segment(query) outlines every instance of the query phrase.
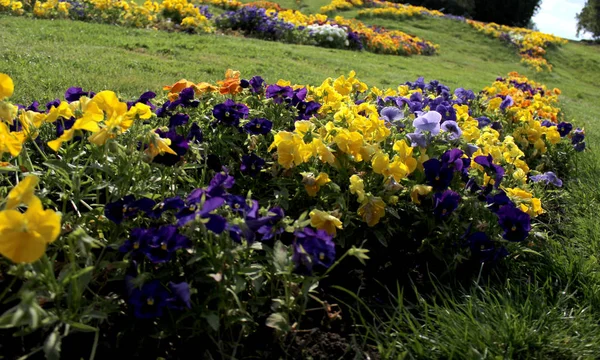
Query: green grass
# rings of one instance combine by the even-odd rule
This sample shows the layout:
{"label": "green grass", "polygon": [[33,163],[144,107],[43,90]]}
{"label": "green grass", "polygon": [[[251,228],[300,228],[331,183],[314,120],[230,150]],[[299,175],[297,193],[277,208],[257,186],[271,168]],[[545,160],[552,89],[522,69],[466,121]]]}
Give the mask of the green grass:
{"label": "green grass", "polygon": [[[0,16],[0,70],[13,76],[16,87],[14,101],[27,103],[33,100],[47,101],[61,96],[69,86],[80,86],[87,90],[113,89],[129,100],[148,90],[160,92],[161,87],[181,79],[213,82],[221,78],[227,68],[239,69],[245,77],[261,74],[270,83],[282,78],[301,84],[317,84],[327,77],[336,77],[355,69],[360,79],[377,87],[393,87],[422,75],[427,79],[437,79],[453,88],[461,86],[477,91],[511,71],[517,71],[545,84],[562,89],[561,104],[569,118],[586,127],[589,150],[578,159],[578,170],[569,184],[564,206],[566,212],[560,224],[548,228],[551,232],[549,238],[542,242],[543,254],[514,261],[495,281],[482,279],[468,286],[439,285],[436,292],[417,296],[421,301],[413,303],[393,293],[385,316],[378,313],[375,321],[360,322],[361,314],[368,318],[369,309],[361,306],[356,316],[364,332],[378,347],[384,358],[444,358],[497,359],[501,358],[580,359],[598,358],[600,351],[600,264],[598,258],[600,251],[600,189],[596,181],[600,176],[600,160],[595,153],[600,134],[600,104],[597,100],[600,81],[600,47],[573,42],[548,52],[548,59],[554,66],[553,73],[536,73],[520,64],[516,50],[476,32],[466,24],[442,19],[424,19],[399,21],[372,19],[364,21],[417,35],[440,45],[440,55],[401,57],[293,45],[216,35],[192,35],[132,29],[78,22],[37,20]],[[291,1],[281,2],[284,7],[302,9],[306,12],[316,12],[327,0],[297,2]],[[343,16],[351,16],[357,12],[344,12]]]}

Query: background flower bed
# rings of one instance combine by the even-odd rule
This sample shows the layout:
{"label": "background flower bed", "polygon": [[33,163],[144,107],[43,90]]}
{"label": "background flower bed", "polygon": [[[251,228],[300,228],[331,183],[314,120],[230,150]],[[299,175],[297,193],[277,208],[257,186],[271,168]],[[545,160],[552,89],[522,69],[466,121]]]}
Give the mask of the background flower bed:
{"label": "background flower bed", "polygon": [[[20,140],[7,149],[29,173],[48,166],[57,175],[43,176],[39,192],[46,206],[61,210],[64,234],[51,248],[53,264],[45,257],[32,268],[16,267],[55,277],[55,267],[61,268],[57,281],[28,281],[20,294],[23,306],[57,326],[50,335],[59,334],[65,322],[84,331],[97,321],[82,315],[85,309],[108,306],[109,315],[124,310],[140,318],[155,317],[172,308],[173,314],[204,319],[196,330],[248,335],[265,324],[284,333],[301,329],[307,304],[316,304],[325,323],[338,319],[335,311],[321,299],[324,295],[316,283],[323,274],[332,275],[328,281],[341,283],[331,266],[347,253],[367,263],[371,275],[380,270],[385,258],[409,258],[417,249],[427,261],[438,258],[458,267],[469,257],[473,262],[499,260],[508,248],[516,255],[527,248],[519,243],[528,236],[531,217],[543,212],[531,192],[544,193],[559,184],[547,171],[554,170],[561,177],[568,172],[568,154],[583,148],[583,133],[564,124],[556,104],[557,90],[550,91],[514,73],[496,82],[478,96],[464,89],[451,90],[437,82],[412,81],[394,90],[369,89],[353,75],[327,80],[319,87],[292,86],[284,81],[267,86],[258,76],[245,80],[231,70],[219,84],[180,82],[168,88],[167,101],[152,104],[153,94],[147,93],[128,103],[120,102],[112,92],[91,93],[73,87],[62,101],[51,102],[39,113],[36,103],[19,112],[6,101],[4,138]],[[14,195],[36,188],[25,181],[10,193]],[[18,324],[38,327],[35,317],[20,318]],[[2,83],[5,97],[13,93],[7,76]],[[264,183],[275,178],[279,188],[274,194]],[[168,333],[175,325],[161,322],[160,329]],[[19,143],[29,138],[25,151],[16,151]],[[10,161],[5,170],[23,172]],[[42,296],[46,309],[33,306]],[[404,241],[393,241],[397,234],[403,234]],[[33,208],[28,197],[19,198],[26,204]],[[501,181],[509,197],[499,190]],[[526,183],[527,175],[538,183]],[[4,319],[16,319],[10,311]],[[406,235],[407,225],[416,230]]]}

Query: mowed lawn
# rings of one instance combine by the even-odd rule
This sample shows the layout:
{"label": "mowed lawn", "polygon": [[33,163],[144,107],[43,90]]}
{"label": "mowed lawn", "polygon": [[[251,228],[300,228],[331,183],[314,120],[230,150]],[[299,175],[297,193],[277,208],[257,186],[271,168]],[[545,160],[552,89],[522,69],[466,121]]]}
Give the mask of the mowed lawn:
{"label": "mowed lawn", "polygon": [[[555,68],[552,73],[537,73],[522,65],[516,50],[476,32],[466,24],[443,19],[422,19],[399,21],[371,19],[367,22],[417,35],[440,45],[439,55],[403,57],[293,45],[220,35],[190,35],[69,21],[34,20],[0,15],[0,72],[8,73],[15,81],[14,102],[48,101],[61,96],[69,86],[78,86],[95,91],[112,89],[125,99],[132,99],[148,89],[161,94],[161,87],[183,78],[196,82],[220,80],[227,68],[241,70],[243,78],[261,74],[270,83],[284,78],[298,84],[318,84],[328,77],[337,77],[355,69],[359,78],[372,86],[393,87],[421,76],[428,80],[436,79],[452,88],[463,87],[478,91],[509,71],[516,71],[545,84],[562,89],[561,104],[569,119],[585,127],[589,151],[579,156],[577,173],[569,184],[563,217],[559,219],[561,231],[541,240],[543,252],[525,259],[517,259],[492,281],[481,279],[461,288],[451,288],[440,284],[436,294],[423,294],[423,302],[412,304],[397,296],[397,304],[390,304],[389,317],[382,317],[375,323],[367,319],[361,329],[378,345],[383,358],[405,356],[417,358],[530,358],[597,358],[600,353],[600,223],[596,220],[600,209],[600,161],[597,154],[599,135],[600,47],[572,42],[560,48],[549,50],[548,58]],[[294,7],[316,11],[323,3],[300,3]],[[349,17],[357,12],[340,13]]]}

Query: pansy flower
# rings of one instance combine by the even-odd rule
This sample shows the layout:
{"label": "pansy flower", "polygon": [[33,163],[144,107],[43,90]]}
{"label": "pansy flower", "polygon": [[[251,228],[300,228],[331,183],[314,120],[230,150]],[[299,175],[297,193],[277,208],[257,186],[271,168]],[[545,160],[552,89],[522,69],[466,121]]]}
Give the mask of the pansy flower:
{"label": "pansy flower", "polygon": [[213,116],[217,119],[217,123],[219,123],[235,127],[238,127],[240,119],[247,118],[249,111],[248,107],[241,103],[235,103],[232,99],[227,99],[224,103],[216,105],[213,109]]}
{"label": "pansy flower", "polygon": [[459,139],[462,134],[462,131],[458,125],[455,121],[448,120],[443,122],[441,126],[441,130],[445,131],[447,133],[450,140],[454,140]]}
{"label": "pansy flower", "polygon": [[149,229],[139,228],[135,228],[131,230],[131,231],[128,239],[119,247],[119,251],[125,253],[131,253],[131,255],[135,257],[136,255],[146,254],[149,248],[148,246],[152,239],[153,235],[152,231]]}
{"label": "pansy flower", "polygon": [[573,127],[573,125],[569,123],[565,122],[562,122],[557,125],[557,129],[561,137],[565,137],[567,135],[572,131]]}
{"label": "pansy flower", "polygon": [[434,190],[438,191],[445,190],[449,186],[452,181],[453,177],[454,169],[447,166],[438,159],[429,159],[423,163],[425,174],[428,184],[432,186]]}
{"label": "pansy flower", "polygon": [[451,190],[446,190],[441,193],[435,193],[433,197],[434,203],[434,214],[437,218],[444,219],[450,216],[450,215],[458,206],[461,198],[459,194]]}
{"label": "pansy flower", "polygon": [[250,88],[253,93],[258,93],[262,92],[264,88],[265,82],[263,78],[259,76],[255,76],[250,79],[249,84]]}
{"label": "pansy flower", "polygon": [[469,236],[466,243],[469,247],[471,252],[471,256],[476,259],[483,263],[491,262],[495,262],[509,255],[508,251],[503,246],[497,247],[491,239],[483,232],[475,232]]}
{"label": "pansy flower", "polygon": [[255,118],[250,121],[243,126],[244,130],[249,134],[256,135],[264,135],[268,134],[271,130],[273,125],[272,122],[267,119],[263,118]]}
{"label": "pansy flower", "polygon": [[104,211],[105,217],[117,224],[121,224],[124,219],[128,219],[136,216],[140,210],[147,214],[151,214],[156,203],[152,200],[144,197],[135,201],[134,195],[129,195],[114,202],[106,204]]}
{"label": "pansy flower", "polygon": [[185,236],[177,232],[177,227],[173,225],[166,225],[156,229],[151,229],[150,232],[151,236],[147,244],[147,248],[145,251],[146,257],[153,263],[163,263],[169,261],[178,249],[187,248],[191,247],[191,241]]}
{"label": "pansy flower", "polygon": [[202,130],[199,125],[195,122],[191,125],[187,137],[186,135],[186,139],[189,141],[193,141],[193,142],[198,144],[202,142],[203,140],[203,134]]}
{"label": "pansy flower", "polygon": [[442,118],[441,114],[435,111],[429,111],[420,115],[413,121],[413,126],[418,130],[415,132],[422,132],[426,131],[429,132],[433,135],[437,135],[440,131],[440,122]]}
{"label": "pansy flower", "polygon": [[563,183],[561,179],[559,179],[555,173],[551,172],[545,172],[545,173],[538,175],[531,176],[530,179],[534,182],[543,182],[546,184],[551,184],[557,187],[562,187]]}
{"label": "pansy flower", "polygon": [[416,133],[409,133],[406,135],[408,139],[411,143],[411,147],[415,147],[418,146],[424,148],[428,147],[427,146],[427,139],[425,135],[425,134],[414,132]]}
{"label": "pansy flower", "polygon": [[276,84],[272,84],[267,87],[265,96],[268,98],[272,98],[274,103],[279,104],[283,103],[285,99],[290,99],[294,96],[294,92],[291,86],[280,86]]}
{"label": "pansy flower", "polygon": [[183,89],[179,94],[178,98],[175,100],[170,102],[168,106],[168,110],[173,110],[178,106],[193,108],[199,107],[199,100],[193,98],[195,94],[193,87],[188,87],[190,88]]}
{"label": "pansy flower", "polygon": [[93,98],[95,95],[95,93],[90,91],[88,92],[82,90],[82,88],[78,87],[71,87],[66,91],[64,96],[66,101],[69,103],[77,101],[79,101],[80,98],[84,96],[89,98]]}
{"label": "pansy flower", "polygon": [[151,91],[147,91],[140,95],[140,96],[137,100],[127,102],[128,109],[129,109],[134,106],[136,105],[134,104],[140,103],[144,104],[150,107],[150,109],[154,111],[156,108],[156,106],[152,104],[150,100],[155,98],[156,94],[155,93]]}
{"label": "pansy flower", "polygon": [[504,231],[503,238],[510,241],[517,242],[523,241],[528,235],[531,229],[530,220],[530,216],[516,207],[509,204],[501,207],[496,214],[497,214],[499,224]]}
{"label": "pansy flower", "polygon": [[[131,284],[127,284],[130,288],[129,303],[133,306],[135,317],[141,319],[150,319],[160,317],[163,315],[164,310],[167,305],[170,294],[162,285],[158,280],[153,280],[146,283],[140,288],[135,287]],[[131,279],[126,279],[126,282],[131,282]]]}
{"label": "pansy flower", "polygon": [[484,167],[485,170],[491,173],[491,176],[493,176],[495,181],[494,186],[497,189],[500,184],[505,173],[503,167],[495,164],[494,165],[492,155],[486,156],[478,156],[474,159],[475,163],[476,163]]}
{"label": "pansy flower", "polygon": [[156,133],[162,138],[170,140],[170,148],[175,154],[170,153],[166,152],[157,155],[153,158],[152,162],[168,166],[172,166],[179,162],[181,159],[187,152],[189,148],[188,140],[187,140],[182,136],[177,134],[176,130],[169,130],[167,133],[157,128]]}
{"label": "pansy flower", "polygon": [[335,245],[332,240],[332,236],[324,230],[315,230],[307,227],[294,233],[295,239],[293,246],[293,254],[292,259],[297,268],[301,268],[311,272],[315,266],[321,266],[325,268],[329,268],[335,260]]}
{"label": "pansy flower", "polygon": [[241,172],[245,174],[253,177],[257,175],[264,166],[266,161],[264,160],[252,152],[250,155],[243,155],[240,167]]}
{"label": "pansy flower", "polygon": [[169,128],[172,129],[178,126],[184,125],[188,123],[190,118],[189,115],[181,113],[177,113],[177,114],[172,115],[169,120]]}

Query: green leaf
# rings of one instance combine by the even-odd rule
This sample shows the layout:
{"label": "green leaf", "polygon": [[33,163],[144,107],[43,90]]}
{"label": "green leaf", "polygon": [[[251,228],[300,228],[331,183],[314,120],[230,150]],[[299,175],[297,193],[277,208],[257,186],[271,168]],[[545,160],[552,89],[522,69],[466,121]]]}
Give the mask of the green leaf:
{"label": "green leaf", "polygon": [[285,246],[281,241],[276,241],[273,251],[273,263],[275,267],[278,272],[286,272],[288,268],[289,263],[289,259],[287,250]]}
{"label": "green leaf", "polygon": [[94,327],[84,324],[76,322],[68,322],[69,326],[70,326],[80,331],[85,332],[94,332],[98,331],[98,329]]}
{"label": "green leaf", "polygon": [[61,338],[58,331],[58,328],[55,328],[46,339],[43,346],[43,349],[46,359],[51,360],[60,360],[61,342]]}
{"label": "green leaf", "polygon": [[284,333],[289,332],[291,328],[290,329],[289,323],[285,314],[281,313],[273,313],[267,318],[266,323],[267,326],[275,329],[279,331]]}
{"label": "green leaf", "polygon": [[202,316],[206,319],[206,320],[209,325],[214,331],[218,331],[220,326],[220,324],[219,317],[215,314],[213,313]]}
{"label": "green leaf", "polygon": [[69,283],[71,281],[78,278],[83,275],[88,273],[94,270],[94,266],[89,266],[87,267],[82,269],[78,271],[73,274],[66,277],[65,278],[62,282],[63,285],[65,285]]}

